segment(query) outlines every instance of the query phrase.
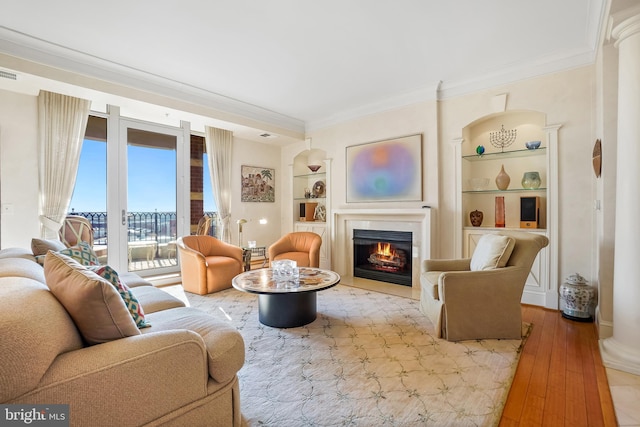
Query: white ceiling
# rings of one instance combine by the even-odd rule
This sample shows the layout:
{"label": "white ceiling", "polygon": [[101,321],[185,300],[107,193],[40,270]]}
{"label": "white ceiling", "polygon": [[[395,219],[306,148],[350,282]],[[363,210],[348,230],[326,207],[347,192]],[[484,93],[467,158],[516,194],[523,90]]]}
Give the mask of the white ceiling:
{"label": "white ceiling", "polygon": [[[503,83],[593,63],[605,15],[606,0],[326,0],[322,1],[302,0],[112,0],[105,2],[70,0],[3,0],[0,15],[0,53],[107,81],[226,111],[301,133],[362,114],[423,100],[453,96]],[[8,68],[0,56],[0,68]]]}

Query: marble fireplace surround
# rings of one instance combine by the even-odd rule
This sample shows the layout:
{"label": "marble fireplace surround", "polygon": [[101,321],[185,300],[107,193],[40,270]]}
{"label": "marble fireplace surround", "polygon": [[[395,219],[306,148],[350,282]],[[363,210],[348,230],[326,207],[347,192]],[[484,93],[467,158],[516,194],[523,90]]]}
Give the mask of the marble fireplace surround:
{"label": "marble fireplace surround", "polygon": [[430,208],[421,208],[417,209],[342,209],[333,211],[334,236],[333,257],[333,269],[344,278],[353,278],[353,229],[359,229],[402,231],[412,232],[412,288],[419,288],[419,278],[422,260],[431,258],[433,244],[432,213]]}

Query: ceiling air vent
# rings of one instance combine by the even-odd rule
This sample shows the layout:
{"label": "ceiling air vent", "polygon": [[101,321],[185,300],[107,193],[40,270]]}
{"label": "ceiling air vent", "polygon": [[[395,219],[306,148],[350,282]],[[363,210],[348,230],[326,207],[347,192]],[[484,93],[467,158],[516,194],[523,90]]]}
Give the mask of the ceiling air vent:
{"label": "ceiling air vent", "polygon": [[17,75],[14,73],[9,72],[1,70],[0,71],[0,78],[4,78],[12,80],[17,80]]}
{"label": "ceiling air vent", "polygon": [[267,133],[260,134],[261,137],[266,138],[273,139],[271,138],[275,138],[277,137],[273,135],[268,133]]}

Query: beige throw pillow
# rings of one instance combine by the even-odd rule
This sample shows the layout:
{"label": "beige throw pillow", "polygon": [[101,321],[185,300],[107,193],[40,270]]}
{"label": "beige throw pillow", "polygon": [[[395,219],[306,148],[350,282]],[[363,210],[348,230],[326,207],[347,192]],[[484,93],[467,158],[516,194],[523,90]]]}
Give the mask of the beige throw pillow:
{"label": "beige throw pillow", "polygon": [[45,255],[50,250],[57,252],[66,249],[66,246],[60,240],[50,239],[32,238],[31,244],[31,248],[34,256]]}
{"label": "beige throw pillow", "polygon": [[515,239],[509,236],[490,234],[486,234],[481,237],[475,249],[471,259],[471,270],[476,271],[487,270],[505,267],[512,252],[515,245]]}
{"label": "beige throw pillow", "polygon": [[95,273],[88,270],[73,259],[60,253],[48,252],[45,259],[44,270],[46,282],[53,294],[65,308],[72,318],[86,342],[90,345],[106,342],[130,336],[139,335],[140,333],[123,300],[112,284]]}

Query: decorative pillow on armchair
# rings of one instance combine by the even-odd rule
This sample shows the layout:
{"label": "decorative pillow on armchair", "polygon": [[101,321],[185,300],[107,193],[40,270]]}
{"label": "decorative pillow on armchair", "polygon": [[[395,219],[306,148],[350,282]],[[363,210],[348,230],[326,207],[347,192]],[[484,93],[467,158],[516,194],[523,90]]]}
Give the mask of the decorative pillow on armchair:
{"label": "decorative pillow on armchair", "polygon": [[484,234],[479,240],[471,259],[471,271],[475,271],[488,270],[498,268],[505,267],[516,243],[514,238],[508,236],[492,234]]}

